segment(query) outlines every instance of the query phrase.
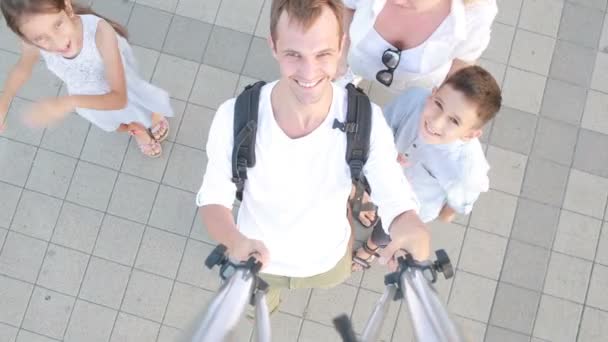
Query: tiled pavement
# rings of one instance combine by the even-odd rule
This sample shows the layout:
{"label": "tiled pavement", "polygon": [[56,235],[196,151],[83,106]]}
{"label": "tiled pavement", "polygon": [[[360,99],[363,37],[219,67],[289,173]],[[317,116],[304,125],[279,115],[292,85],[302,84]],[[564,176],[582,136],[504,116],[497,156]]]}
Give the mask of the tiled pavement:
{"label": "tiled pavement", "polygon": [[[217,275],[202,269],[202,261],[212,247],[195,213],[193,198],[203,176],[206,134],[216,106],[255,79],[274,79],[278,73],[267,46],[269,0],[139,0],[135,3],[118,0],[93,0],[94,9],[127,25],[144,76],[171,93],[177,114],[161,160],[146,160],[127,137],[101,132],[75,116],[48,130],[32,131],[22,126],[17,115],[32,100],[62,93],[61,84],[41,66],[11,106],[7,130],[0,139],[0,341],[144,341],[173,342],[214,292]],[[608,42],[607,0],[502,0],[491,43],[481,62],[503,83],[505,106],[484,137],[490,162],[492,190],[481,197],[471,217],[459,218],[455,224],[432,224],[435,248],[446,248],[457,266],[456,279],[438,284],[442,298],[472,341],[607,341],[608,328],[608,229],[606,207],[608,192]],[[295,291],[285,299],[280,313],[272,318],[275,341],[337,341],[329,320],[341,312],[350,313],[359,332],[375,299],[380,296],[383,271],[380,267],[353,276],[348,282],[332,290]],[[383,340],[410,341],[412,333],[405,305],[392,305],[382,336]],[[0,30],[0,82],[18,57],[16,38],[3,26]],[[244,321],[237,340],[246,342],[251,334],[251,325]],[[373,86],[369,93],[381,103],[386,98]]]}

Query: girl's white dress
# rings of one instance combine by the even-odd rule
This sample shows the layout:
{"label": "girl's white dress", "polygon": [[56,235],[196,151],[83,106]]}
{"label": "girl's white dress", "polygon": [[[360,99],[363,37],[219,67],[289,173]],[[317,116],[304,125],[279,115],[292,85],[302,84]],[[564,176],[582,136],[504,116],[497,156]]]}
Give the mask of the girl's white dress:
{"label": "girl's white dress", "polygon": [[[138,75],[136,63],[131,48],[126,40],[117,34],[118,42],[124,69],[128,99],[126,107],[119,110],[96,110],[84,108],[76,108],[77,113],[104,131],[114,131],[123,123],[139,122],[149,129],[152,124],[151,120],[153,111],[167,117],[173,117],[173,112],[168,93],[144,80]],[[83,46],[79,54],[70,60],[58,54],[41,50],[41,54],[48,68],[66,84],[68,93],[72,95],[101,95],[109,92],[110,88],[105,76],[105,66],[96,44],[96,35],[98,23],[102,18],[92,15],[81,15],[83,30]]]}

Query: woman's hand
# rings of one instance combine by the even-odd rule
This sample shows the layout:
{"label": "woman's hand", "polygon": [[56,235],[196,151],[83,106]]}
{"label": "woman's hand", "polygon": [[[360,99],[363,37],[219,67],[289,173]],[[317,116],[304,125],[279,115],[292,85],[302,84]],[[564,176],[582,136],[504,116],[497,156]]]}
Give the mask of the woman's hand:
{"label": "woman's hand", "polygon": [[39,127],[48,125],[64,118],[67,114],[75,109],[69,96],[63,96],[61,97],[51,98],[42,100],[32,105],[27,111],[24,119],[27,125],[34,127]]}

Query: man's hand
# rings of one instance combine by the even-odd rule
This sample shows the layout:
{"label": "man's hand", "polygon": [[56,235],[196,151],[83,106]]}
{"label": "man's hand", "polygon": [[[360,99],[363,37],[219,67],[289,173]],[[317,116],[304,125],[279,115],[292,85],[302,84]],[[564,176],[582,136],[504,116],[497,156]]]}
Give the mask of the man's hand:
{"label": "man's hand", "polygon": [[266,266],[269,260],[269,253],[263,242],[259,240],[250,239],[243,236],[237,240],[227,245],[229,257],[238,261],[246,261],[252,256],[262,263],[262,269]]}
{"label": "man's hand", "polygon": [[399,254],[401,250],[405,250],[407,253],[411,254],[414,259],[419,261],[423,261],[428,259],[430,255],[430,233],[414,211],[410,210],[399,215],[393,222],[390,227],[390,232],[391,242],[383,249],[379,251],[380,257],[379,262],[382,264],[388,264],[390,270],[394,271],[397,267],[396,258]]}
{"label": "man's hand", "polygon": [[409,167],[410,165],[408,158],[403,154],[398,152],[397,161],[402,167]]}

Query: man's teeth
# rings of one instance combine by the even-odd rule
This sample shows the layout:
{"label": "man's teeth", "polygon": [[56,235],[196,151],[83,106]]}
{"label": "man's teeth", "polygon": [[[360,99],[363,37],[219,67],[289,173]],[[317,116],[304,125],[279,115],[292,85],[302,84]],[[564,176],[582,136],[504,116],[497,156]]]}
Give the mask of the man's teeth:
{"label": "man's teeth", "polygon": [[298,81],[298,84],[306,88],[310,88],[314,87],[317,83],[318,82],[306,82]]}

